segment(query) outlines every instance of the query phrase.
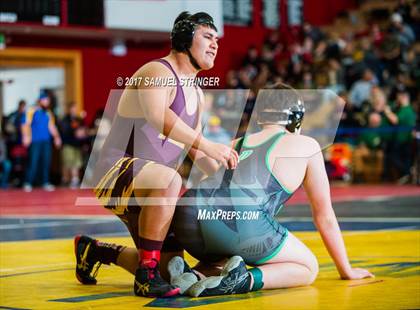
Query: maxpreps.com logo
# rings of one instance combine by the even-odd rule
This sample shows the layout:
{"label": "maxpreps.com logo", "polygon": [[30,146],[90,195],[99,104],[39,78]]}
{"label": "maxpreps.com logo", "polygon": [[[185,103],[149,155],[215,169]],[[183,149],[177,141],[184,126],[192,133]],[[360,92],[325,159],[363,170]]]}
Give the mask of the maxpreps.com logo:
{"label": "maxpreps.com logo", "polygon": [[241,152],[241,153],[239,157],[239,161],[245,160],[247,158],[253,153],[253,150],[248,150]]}

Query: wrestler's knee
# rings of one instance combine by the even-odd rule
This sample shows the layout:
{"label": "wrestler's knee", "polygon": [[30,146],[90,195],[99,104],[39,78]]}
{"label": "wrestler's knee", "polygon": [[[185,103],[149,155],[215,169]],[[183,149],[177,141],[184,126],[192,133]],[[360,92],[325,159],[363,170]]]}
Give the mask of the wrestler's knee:
{"label": "wrestler's knee", "polygon": [[159,165],[158,167],[156,164],[156,168],[154,171],[150,176],[156,183],[156,187],[161,189],[164,190],[169,190],[180,189],[180,188],[182,184],[182,179],[178,172],[171,168]]}
{"label": "wrestler's knee", "polygon": [[167,180],[166,180],[168,183],[168,189],[173,190],[177,190],[179,191],[182,185],[182,178],[179,173],[174,170],[172,170],[169,174]]}
{"label": "wrestler's knee", "polygon": [[306,264],[309,270],[308,282],[307,285],[309,285],[313,283],[317,277],[319,270],[319,266],[318,261],[316,257],[313,253],[309,251],[310,254],[308,254],[307,260]]}
{"label": "wrestler's knee", "polygon": [[164,200],[164,204],[168,207],[170,206],[174,211],[178,199],[178,195],[182,185],[182,180],[181,176],[175,171],[173,170],[164,175],[164,181],[167,185],[167,186],[163,191],[163,197],[160,198]]}

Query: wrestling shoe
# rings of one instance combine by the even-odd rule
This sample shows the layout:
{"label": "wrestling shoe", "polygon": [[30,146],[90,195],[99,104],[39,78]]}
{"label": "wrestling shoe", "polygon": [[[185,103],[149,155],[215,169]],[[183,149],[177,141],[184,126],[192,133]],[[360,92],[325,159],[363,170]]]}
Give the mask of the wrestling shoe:
{"label": "wrestling shoe", "polygon": [[247,270],[243,259],[239,256],[234,256],[228,260],[222,271],[220,276],[212,276],[197,282],[191,286],[188,292],[192,297],[198,297],[237,294],[246,293],[250,291],[251,276]]}
{"label": "wrestling shoe", "polygon": [[194,272],[183,258],[179,256],[175,256],[169,261],[168,266],[168,271],[170,275],[170,282],[171,284],[180,288],[180,294],[184,294],[192,285],[200,280],[199,276]]}
{"label": "wrestling shoe", "polygon": [[[91,238],[87,236],[79,236],[81,235],[75,237],[74,241],[76,260],[76,276],[79,281],[83,284],[91,285],[97,283],[96,277],[101,264],[97,258],[95,254],[96,246],[96,240]],[[94,272],[91,271],[95,268]]]}
{"label": "wrestling shoe", "polygon": [[135,279],[134,284],[134,291],[135,295],[139,296],[148,297],[172,297],[178,295],[180,292],[180,288],[175,286],[171,285],[161,278],[159,270],[159,265],[157,259],[153,259],[149,266],[145,265],[140,266],[136,271]]}

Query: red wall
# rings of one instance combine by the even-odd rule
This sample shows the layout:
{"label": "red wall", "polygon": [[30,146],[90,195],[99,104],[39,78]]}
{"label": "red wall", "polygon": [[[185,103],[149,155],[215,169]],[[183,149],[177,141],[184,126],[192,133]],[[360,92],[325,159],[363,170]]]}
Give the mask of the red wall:
{"label": "red wall", "polygon": [[[117,77],[129,77],[141,66],[148,61],[165,56],[169,53],[169,44],[163,44],[159,46],[151,47],[146,45],[133,48],[129,48],[126,57],[117,57],[110,55],[108,47],[82,47],[78,49],[82,52],[83,64],[83,80],[84,106],[89,118],[93,117],[95,112],[98,108],[103,106],[106,102],[110,89],[117,88],[116,81]],[[201,73],[200,75],[219,77],[221,81],[221,86],[224,86],[225,76],[228,70],[239,66],[249,46],[254,45],[261,45],[265,37],[266,30],[259,26],[251,28],[247,28],[232,26],[226,26],[224,30],[226,35],[219,41],[219,46],[218,55],[216,59],[215,67],[210,71]]]}
{"label": "red wall", "polygon": [[352,8],[356,8],[357,0],[321,0],[323,1],[315,0],[304,0],[304,20],[314,25],[320,26],[321,25],[326,25],[332,23],[337,14],[344,11],[347,11]]}
{"label": "red wall", "polygon": [[[84,108],[87,113],[88,121],[92,120],[97,110],[105,106],[110,89],[117,88],[116,81],[117,77],[129,77],[141,66],[148,61],[168,55],[170,45],[169,41],[161,44],[147,44],[128,47],[128,54],[124,57],[116,57],[111,55],[109,51],[109,43],[98,41],[98,42],[50,38],[28,37],[19,36],[9,38],[8,46],[31,47],[65,49],[77,50],[81,52],[83,61],[83,92]],[[211,70],[200,75],[219,77],[223,86],[227,71],[238,66],[250,45],[261,45],[267,31],[261,25],[260,19],[257,14],[259,6],[259,0],[254,0],[256,7],[254,11],[255,26],[249,28],[234,26],[224,26],[224,36],[219,42],[219,50],[215,67]]]}
{"label": "red wall", "polygon": [[148,48],[131,48],[125,57],[116,57],[111,55],[108,48],[85,48],[81,50],[83,59],[83,90],[84,106],[89,119],[94,116],[97,109],[104,107],[107,101],[108,95],[111,89],[119,88],[116,83],[117,77],[129,77],[141,66],[146,62],[153,59],[166,56],[168,49],[164,47]]}
{"label": "red wall", "polygon": [[[152,45],[150,44],[138,45],[128,48],[128,54],[124,57],[116,57],[111,55],[109,51],[109,43],[98,41],[98,42],[50,38],[28,37],[11,37],[8,46],[21,46],[80,50],[83,60],[83,91],[84,107],[88,115],[88,120],[92,119],[98,109],[105,106],[110,89],[117,88],[116,81],[117,77],[129,77],[142,65],[148,61],[167,55],[169,48],[169,40],[165,43]],[[215,67],[204,75],[220,77],[223,87],[226,73],[230,69],[238,67],[249,46],[254,45],[261,46],[268,31],[262,26],[260,13],[262,9],[261,0],[254,0],[253,18],[254,24],[250,27],[224,26],[224,36],[219,42],[219,50]],[[305,6],[304,13],[305,19],[315,24],[321,24],[330,20],[333,15],[354,2],[353,0],[336,1],[332,0],[319,1],[315,0],[305,0]],[[281,12],[284,20],[286,12],[284,0],[280,0],[282,8]],[[282,27],[281,31],[287,31],[287,28]]]}

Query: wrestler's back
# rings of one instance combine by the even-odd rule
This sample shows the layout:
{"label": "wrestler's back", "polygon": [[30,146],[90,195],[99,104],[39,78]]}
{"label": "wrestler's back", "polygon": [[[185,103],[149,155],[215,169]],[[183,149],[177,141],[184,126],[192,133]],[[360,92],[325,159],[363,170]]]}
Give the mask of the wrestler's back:
{"label": "wrestler's back", "polygon": [[[321,151],[318,142],[314,139],[308,136],[286,133],[276,144],[269,155],[269,159],[268,163],[275,178],[286,188],[291,192],[294,192],[302,183],[305,177],[309,159],[314,155]],[[261,141],[267,139],[273,132],[269,130],[264,130],[248,136],[247,141],[248,145],[257,145]]]}

